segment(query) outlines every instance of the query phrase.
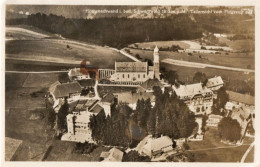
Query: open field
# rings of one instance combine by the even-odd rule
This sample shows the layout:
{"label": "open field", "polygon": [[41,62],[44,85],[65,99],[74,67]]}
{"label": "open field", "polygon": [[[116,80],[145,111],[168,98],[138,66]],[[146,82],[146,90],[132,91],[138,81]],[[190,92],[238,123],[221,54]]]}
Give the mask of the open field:
{"label": "open field", "polygon": [[[203,63],[207,64],[223,66],[241,68],[247,69],[248,65],[250,65],[250,69],[254,69],[255,63],[254,53],[228,53],[228,56],[224,53],[220,54],[198,53],[192,53],[192,56],[189,56],[188,53],[182,53],[166,51],[160,51],[160,60],[163,60],[169,58],[177,60],[179,60],[191,62]],[[153,60],[153,51],[142,50],[134,49],[130,49],[131,54],[135,56],[138,53],[140,57],[144,59],[149,59]]]}
{"label": "open field", "polygon": [[176,71],[179,77],[179,80],[187,84],[193,83],[193,77],[196,72],[200,72],[205,73],[208,78],[210,78],[216,76],[221,76],[225,84],[227,89],[230,90],[242,93],[249,93],[254,96],[255,90],[255,77],[254,73],[246,74],[242,72],[231,71],[218,69],[208,68],[195,68],[179,66],[171,65],[172,64],[161,63],[161,68],[165,68],[166,71],[173,70],[171,71]]}
{"label": "open field", "polygon": [[6,61],[7,59],[6,68],[9,69],[15,69],[16,64],[25,64],[30,66],[29,62],[33,65],[42,65],[42,63],[51,63],[51,65],[70,66],[76,66],[81,64],[82,60],[86,60],[87,64],[90,68],[114,68],[114,62],[117,61],[132,61],[132,60],[116,51],[109,48],[93,45],[77,41],[70,40],[64,39],[60,39],[56,37],[53,39],[47,39],[48,37],[52,37],[57,35],[47,33],[37,28],[25,26],[27,27],[7,27],[6,32],[13,40],[6,40]]}
{"label": "open field", "polygon": [[[217,134],[217,129],[215,128],[209,128],[209,130],[205,132],[204,140],[202,141],[198,141],[190,142],[188,143],[190,147],[189,151],[193,153],[195,156],[195,161],[198,162],[239,162],[248,148],[251,142],[253,142],[254,138],[246,138],[244,141],[243,145],[239,146],[233,146],[225,144],[220,142],[220,139]],[[253,154],[249,154],[247,158],[252,159]]]}
{"label": "open field", "polygon": [[23,32],[28,32],[30,34],[38,34],[38,37],[44,36],[51,37],[57,36],[53,34],[48,32],[36,27],[27,25],[16,25],[14,26],[6,25],[6,32],[13,33],[14,31],[14,33],[18,32],[22,33]]}
{"label": "open field", "polygon": [[46,34],[35,32],[36,31],[31,31],[31,30],[19,27],[6,27],[6,40],[27,40],[38,39],[50,37],[51,36]]}
{"label": "open field", "polygon": [[[170,47],[173,45],[178,45],[182,48],[184,49],[188,49],[193,47],[194,46],[184,41],[157,41],[153,42],[150,42],[136,43],[138,46],[138,48],[148,48],[153,49],[157,44],[158,48],[163,47],[163,48]],[[129,45],[130,47],[132,46],[133,48],[134,44]]]}
{"label": "open field", "polygon": [[236,40],[234,41],[229,41],[225,42],[229,45],[229,47],[235,50],[241,51],[245,50],[249,50],[253,51],[255,47],[255,42],[252,40]]}
{"label": "open field", "polygon": [[[44,120],[38,119],[34,120],[30,119],[31,115],[31,111],[45,112],[44,96],[47,92],[47,88],[50,84],[58,79],[60,74],[55,73],[43,74],[10,73],[6,73],[6,94],[5,98],[6,102],[5,123],[5,136],[8,137],[21,140],[23,141],[16,151],[11,161],[40,161],[50,145],[52,148],[47,156],[46,161],[99,161],[99,156],[101,152],[108,149],[104,147],[98,147],[94,152],[89,155],[83,155],[71,153],[74,147],[75,143],[71,142],[65,142],[58,139],[53,139],[53,131],[49,130],[45,131],[46,127]],[[32,97],[30,93],[36,92],[37,97]]]}
{"label": "open field", "polygon": [[[27,60],[34,61],[32,60],[39,61],[57,63],[76,64],[74,65],[80,64],[83,59],[89,62],[89,66],[97,68],[110,68],[114,67],[114,61],[131,61],[130,59],[113,50],[106,48],[97,46],[95,47],[78,45],[77,43],[69,43],[65,40],[56,40],[51,40],[20,40],[6,41],[6,58],[9,59]],[[66,48],[68,44],[70,48]]]}

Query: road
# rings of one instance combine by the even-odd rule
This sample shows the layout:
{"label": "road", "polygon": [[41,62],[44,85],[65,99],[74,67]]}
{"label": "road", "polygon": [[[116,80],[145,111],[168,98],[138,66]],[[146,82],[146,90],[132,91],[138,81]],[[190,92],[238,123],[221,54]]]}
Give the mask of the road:
{"label": "road", "polygon": [[68,71],[4,71],[7,73],[29,73],[27,74],[34,73],[68,73]]}
{"label": "road", "polygon": [[248,144],[242,144],[242,145],[228,146],[220,147],[216,147],[201,149],[191,150],[187,150],[191,152],[202,151],[215,150],[220,149],[233,148],[239,147],[243,145],[250,145]]}
{"label": "road", "polygon": [[252,143],[251,144],[243,156],[240,162],[243,163],[244,163],[245,160],[251,150],[254,146],[254,142]]}
{"label": "road", "polygon": [[197,68],[206,68],[206,67],[210,68],[214,68],[226,70],[237,71],[249,73],[253,73],[255,72],[254,70],[238,68],[222,66],[207,64],[191,62],[184,61],[178,60],[176,60],[168,58],[169,59],[165,59],[161,61],[164,63],[180,66],[183,66]]}
{"label": "road", "polygon": [[142,62],[133,56],[125,52],[124,49],[119,50],[115,48],[110,47],[109,49],[116,51],[129,58],[135,61],[136,62]]}

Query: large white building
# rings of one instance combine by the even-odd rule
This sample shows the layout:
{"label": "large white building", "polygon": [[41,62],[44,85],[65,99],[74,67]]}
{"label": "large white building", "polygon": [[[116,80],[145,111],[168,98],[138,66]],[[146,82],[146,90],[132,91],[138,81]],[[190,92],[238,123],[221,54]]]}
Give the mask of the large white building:
{"label": "large white building", "polygon": [[185,85],[181,85],[178,87],[174,85],[173,88],[173,89],[175,93],[179,99],[184,101],[191,111],[195,113],[196,115],[199,114],[207,114],[211,113],[211,108],[213,104],[213,93],[211,90],[204,86],[202,86],[202,83],[197,83],[195,84]]}
{"label": "large white building", "polygon": [[115,70],[110,70],[100,69],[99,72],[99,78],[104,78],[108,79],[112,82],[117,84],[132,85],[139,85],[148,80],[148,79],[152,79],[156,78],[160,80],[159,61],[159,50],[157,46],[156,46],[154,50],[153,56],[154,56],[153,66],[149,66],[147,62],[115,62]]}
{"label": "large white building", "polygon": [[114,103],[114,96],[111,94],[107,94],[101,101],[97,100],[82,100],[78,102],[78,103],[73,110],[72,114],[68,114],[67,117],[67,126],[68,132],[62,136],[61,140],[67,141],[71,141],[85,143],[83,142],[95,143],[95,142],[92,138],[92,131],[89,127],[88,125],[90,121],[90,117],[93,115],[98,115],[101,111],[105,111],[106,116],[111,116],[111,107]]}

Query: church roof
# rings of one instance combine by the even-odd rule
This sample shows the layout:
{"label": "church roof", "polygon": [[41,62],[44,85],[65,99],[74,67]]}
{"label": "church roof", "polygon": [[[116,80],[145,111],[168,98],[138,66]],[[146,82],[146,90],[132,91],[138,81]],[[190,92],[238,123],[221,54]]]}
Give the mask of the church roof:
{"label": "church roof", "polygon": [[148,66],[147,62],[115,62],[115,71],[118,72],[147,72]]}

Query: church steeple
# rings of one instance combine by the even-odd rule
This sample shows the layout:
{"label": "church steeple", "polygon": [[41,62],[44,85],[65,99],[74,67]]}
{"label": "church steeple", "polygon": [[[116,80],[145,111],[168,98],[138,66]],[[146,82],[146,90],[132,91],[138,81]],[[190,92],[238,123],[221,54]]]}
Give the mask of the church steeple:
{"label": "church steeple", "polygon": [[154,49],[154,54],[153,52],[154,59],[153,64],[154,62],[154,72],[155,78],[156,78],[160,80],[160,76],[159,65],[159,50],[157,46],[157,44]]}

